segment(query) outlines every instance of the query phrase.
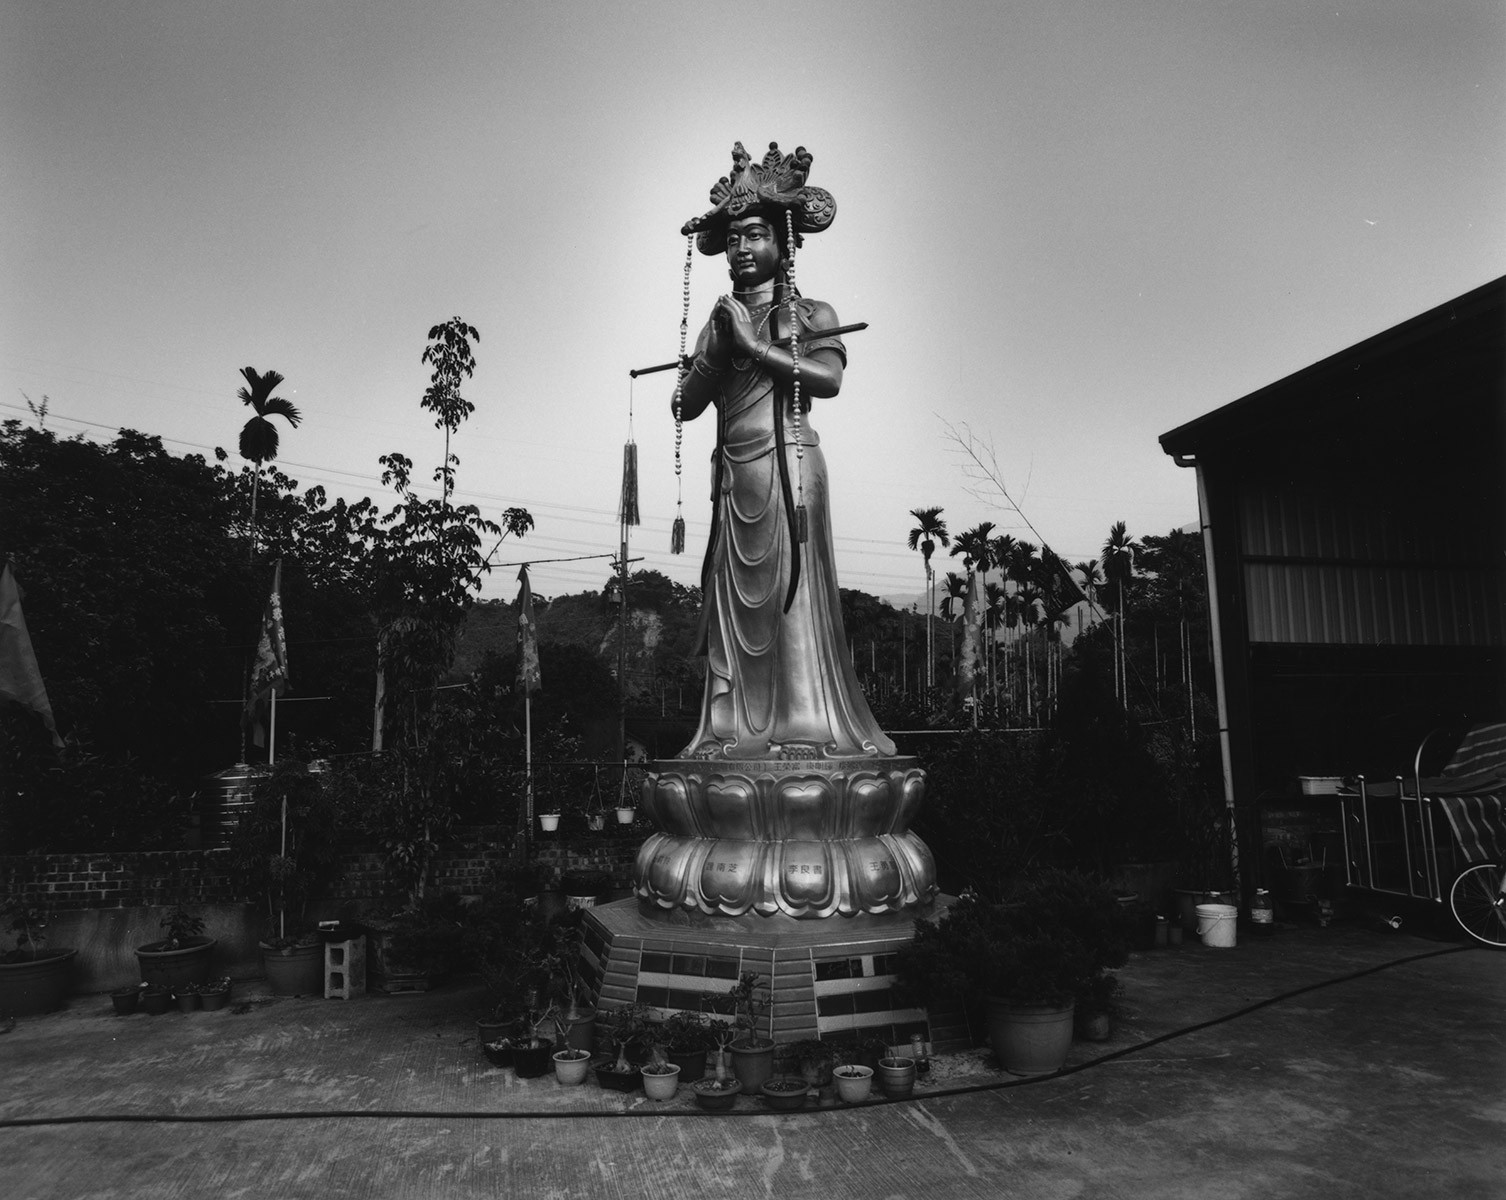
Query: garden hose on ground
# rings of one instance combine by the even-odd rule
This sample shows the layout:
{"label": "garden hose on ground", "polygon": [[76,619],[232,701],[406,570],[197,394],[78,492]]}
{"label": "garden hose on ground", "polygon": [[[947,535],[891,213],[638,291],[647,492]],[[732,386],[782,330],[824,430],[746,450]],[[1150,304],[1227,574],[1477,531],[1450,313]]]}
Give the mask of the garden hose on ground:
{"label": "garden hose on ground", "polygon": [[[566,1111],[529,1110],[504,1112],[465,1110],[420,1111],[400,1109],[321,1110],[317,1111],[208,1114],[104,1114],[0,1119],[0,1129],[111,1123],[210,1124],[223,1123],[357,1119],[398,1120],[591,1120],[621,1118],[731,1118],[769,1115],[768,1110],[710,1112],[697,1109],[669,1112],[653,1109],[635,1109],[616,1111]],[[1048,1074],[938,1089],[901,1099],[875,1099],[855,1104],[799,1110],[804,1115],[835,1113],[876,1106],[922,1102],[971,1093],[992,1092],[1052,1082],[1143,1051],[1169,1041],[1220,1025],[1303,995],[1413,962],[1478,949],[1466,944],[1415,954],[1287,991],[1217,1017],[1169,1032]]]}

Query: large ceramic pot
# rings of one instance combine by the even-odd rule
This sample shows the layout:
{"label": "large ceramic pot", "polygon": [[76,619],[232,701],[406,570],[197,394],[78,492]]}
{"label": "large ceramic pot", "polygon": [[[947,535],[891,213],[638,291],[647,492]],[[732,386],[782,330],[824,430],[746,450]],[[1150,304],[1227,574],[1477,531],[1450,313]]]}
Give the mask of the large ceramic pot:
{"label": "large ceramic pot", "polygon": [[211,956],[217,939],[206,937],[191,937],[182,940],[178,949],[170,949],[167,942],[155,942],[136,948],[136,953],[143,982],[163,985],[173,990],[190,983],[199,984],[207,982],[210,976]]}
{"label": "large ceramic pot", "polygon": [[1075,1005],[1070,1003],[1065,1006],[1013,1006],[993,997],[988,1000],[987,1024],[990,1044],[1004,1069],[1011,1074],[1026,1076],[1049,1074],[1059,1070],[1065,1062],[1071,1047],[1074,1024]]}
{"label": "large ceramic pot", "polygon": [[262,942],[261,947],[265,973],[274,995],[289,996],[322,996],[324,991],[324,947],[322,943],[278,949]]}
{"label": "large ceramic pot", "polygon": [[38,951],[35,958],[28,957],[15,962],[0,962],[0,1012],[13,1016],[30,1016],[54,1011],[63,1007],[71,990],[72,968],[78,950],[58,948]]}
{"label": "large ceramic pot", "polygon": [[757,1093],[763,1083],[772,1078],[774,1065],[774,1042],[752,1044],[745,1038],[732,1043],[729,1048],[732,1056],[732,1069],[735,1076],[743,1085],[743,1090],[750,1094]]}

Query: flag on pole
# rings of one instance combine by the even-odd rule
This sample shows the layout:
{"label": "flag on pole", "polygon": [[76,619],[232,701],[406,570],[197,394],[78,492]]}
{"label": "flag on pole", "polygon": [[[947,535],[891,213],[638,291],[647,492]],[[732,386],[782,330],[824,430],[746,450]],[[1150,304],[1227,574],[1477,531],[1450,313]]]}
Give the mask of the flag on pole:
{"label": "flag on pole", "polygon": [[958,697],[965,701],[974,697],[976,677],[980,672],[983,621],[984,615],[983,606],[980,602],[978,573],[971,570],[964,607],[963,622],[963,634],[957,676]]}
{"label": "flag on pole", "polygon": [[280,600],[280,582],[281,562],[279,558],[275,568],[271,592],[264,613],[258,645],[250,676],[244,719],[253,729],[253,744],[260,746],[266,745],[266,732],[261,716],[262,707],[275,695],[280,695],[289,690],[287,649]]}
{"label": "flag on pole", "polygon": [[9,700],[38,714],[56,746],[62,745],[22,611],[22,593],[8,560],[0,574],[0,700]]}
{"label": "flag on pole", "polygon": [[541,689],[541,676],[537,645],[535,617],[530,583],[526,563],[519,571],[520,588],[517,644],[517,690],[526,698]]}
{"label": "flag on pole", "polygon": [[1042,557],[1049,555],[1053,564],[1043,596],[1047,616],[1054,618],[1081,601],[1086,601],[1086,597],[1066,561],[1046,547],[1042,547]]}

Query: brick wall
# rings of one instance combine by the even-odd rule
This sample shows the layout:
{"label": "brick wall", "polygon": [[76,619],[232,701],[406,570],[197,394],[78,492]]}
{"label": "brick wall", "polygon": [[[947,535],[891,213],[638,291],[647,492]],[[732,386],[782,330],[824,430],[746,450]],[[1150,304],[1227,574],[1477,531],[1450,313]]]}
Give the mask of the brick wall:
{"label": "brick wall", "polygon": [[[11,896],[60,911],[69,910],[228,903],[255,899],[242,894],[228,869],[226,850],[0,856],[0,896]],[[492,827],[459,830],[456,837],[442,847],[431,868],[431,887],[438,892],[471,893],[481,890],[491,870],[507,855],[507,844]],[[603,837],[539,843],[536,858],[551,871],[551,882],[557,883],[561,871],[572,868],[590,868],[609,872],[617,888],[628,888],[639,841],[631,838]],[[385,857],[378,851],[353,848],[342,856],[342,872],[323,899],[360,901],[396,898],[386,882]]]}

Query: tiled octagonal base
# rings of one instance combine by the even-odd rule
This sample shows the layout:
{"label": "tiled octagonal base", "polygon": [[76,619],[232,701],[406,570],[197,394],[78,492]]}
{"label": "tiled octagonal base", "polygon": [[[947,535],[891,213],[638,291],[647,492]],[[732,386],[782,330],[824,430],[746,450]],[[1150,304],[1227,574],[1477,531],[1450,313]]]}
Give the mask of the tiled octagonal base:
{"label": "tiled octagonal base", "polygon": [[[597,1004],[608,1008],[639,1001],[664,1012],[701,1009],[703,994],[725,994],[743,971],[757,972],[771,988],[773,1036],[779,1042],[818,1037],[831,1040],[877,1035],[894,1045],[919,1032],[938,1050],[965,1032],[930,1027],[925,1010],[903,1006],[893,995],[894,953],[912,939],[915,916],[906,914],[811,921],[779,917],[704,918],[667,920],[642,909],[631,899],[590,908],[585,915],[585,971]],[[926,916],[939,916],[952,898],[942,896]]]}

